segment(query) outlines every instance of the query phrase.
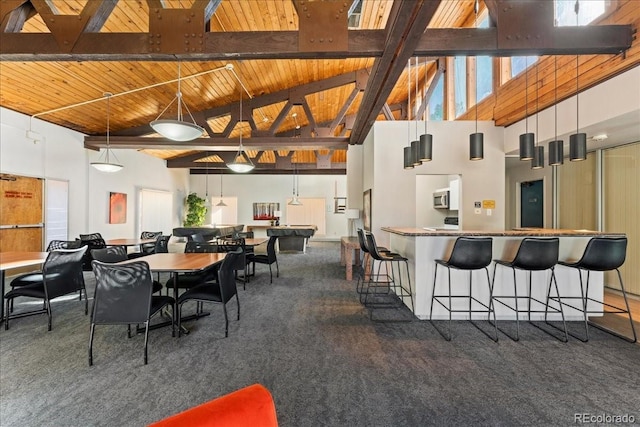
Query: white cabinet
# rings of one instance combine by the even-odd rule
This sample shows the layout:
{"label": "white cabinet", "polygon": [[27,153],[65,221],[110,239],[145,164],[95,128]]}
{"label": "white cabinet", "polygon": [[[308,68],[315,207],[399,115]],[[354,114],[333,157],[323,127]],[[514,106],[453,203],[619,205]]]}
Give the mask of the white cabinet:
{"label": "white cabinet", "polygon": [[454,179],[449,182],[449,210],[459,210],[460,198],[460,179]]}

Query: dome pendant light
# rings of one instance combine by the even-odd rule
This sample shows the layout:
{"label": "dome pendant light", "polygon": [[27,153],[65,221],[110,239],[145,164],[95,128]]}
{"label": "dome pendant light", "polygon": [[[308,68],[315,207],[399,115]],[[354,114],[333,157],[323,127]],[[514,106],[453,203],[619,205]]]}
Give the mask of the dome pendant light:
{"label": "dome pendant light", "polygon": [[[476,89],[475,112],[475,133],[470,134],[469,139],[469,159],[473,161],[482,160],[484,157],[483,147],[484,145],[483,141],[484,137],[483,133],[478,133],[478,106],[477,91]],[[476,29],[477,27],[477,18],[479,7],[478,0],[476,0],[474,4],[475,22]],[[477,80],[478,82],[477,73],[477,55],[475,58],[476,62],[475,67],[475,83],[477,88]]]}
{"label": "dome pendant light", "polygon": [[[292,199],[288,204],[288,205],[295,206],[301,206],[302,204],[299,199],[298,197],[299,193],[298,194],[299,185],[297,185],[297,168],[294,164],[293,186]],[[293,162],[293,157],[292,160]]]}
{"label": "dome pendant light", "polygon": [[[255,167],[250,158],[243,150],[242,141],[242,129],[240,129],[239,145],[238,150],[232,162],[227,164],[227,167],[235,172],[240,173],[246,173],[251,171]],[[243,86],[241,83],[240,88],[239,122],[243,122],[242,103],[242,94]]]}
{"label": "dome pendant light", "polygon": [[[193,140],[203,135],[204,129],[195,123],[195,120],[188,108],[182,99],[181,84],[181,63],[178,61],[178,87],[176,96],[172,101],[159,115],[150,125],[155,131],[164,137],[172,140],[184,142]],[[177,101],[177,119],[167,119],[161,120],[160,118],[168,108],[172,105],[174,101]],[[191,123],[183,120],[182,108],[184,106],[191,119]]]}
{"label": "dome pendant light", "polygon": [[[427,108],[425,108],[423,113],[424,125],[424,134],[420,135],[419,142],[420,140],[420,160],[423,162],[427,162],[432,161],[432,144],[433,136],[428,133],[428,119]],[[426,73],[425,75],[425,83],[426,81]],[[433,85],[436,82],[432,82]]]}
{"label": "dome pendant light", "polygon": [[557,125],[557,56],[554,56],[554,118],[555,136],[555,140],[549,143],[549,157],[548,162],[549,166],[555,166],[562,165],[564,160],[563,145],[563,140],[558,140]]}
{"label": "dome pendant light", "polygon": [[[123,167],[123,165],[116,163],[112,163],[110,160],[110,156],[111,152],[110,147],[110,98],[113,94],[109,92],[105,92],[103,95],[107,98],[107,112],[106,135],[106,148],[104,152],[104,161],[101,161],[103,155],[100,156],[97,162],[90,163],[92,167],[96,169],[101,172],[112,173],[120,171]],[[118,160],[114,153],[113,156],[117,162]]]}
{"label": "dome pendant light", "polygon": [[[579,128],[579,58],[576,54],[576,133],[571,135],[570,136],[570,161],[579,161],[586,160],[587,156],[586,137],[586,133],[580,133]],[[576,0],[575,6],[576,20],[578,26],[579,24],[579,1]]]}
{"label": "dome pendant light", "polygon": [[529,160],[533,159],[534,154],[535,140],[535,134],[528,132],[528,57],[525,57],[525,133],[520,135],[519,140],[519,157],[521,161]]}

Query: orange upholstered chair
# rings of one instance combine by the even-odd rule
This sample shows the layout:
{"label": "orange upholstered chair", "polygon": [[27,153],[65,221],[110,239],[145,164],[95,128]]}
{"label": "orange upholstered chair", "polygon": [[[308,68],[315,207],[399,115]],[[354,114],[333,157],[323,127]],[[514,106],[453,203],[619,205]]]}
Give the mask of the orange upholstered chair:
{"label": "orange upholstered chair", "polygon": [[178,426],[203,427],[207,426],[214,427],[278,427],[275,406],[271,394],[262,384],[254,384],[220,397],[154,423],[149,427],[171,427]]}

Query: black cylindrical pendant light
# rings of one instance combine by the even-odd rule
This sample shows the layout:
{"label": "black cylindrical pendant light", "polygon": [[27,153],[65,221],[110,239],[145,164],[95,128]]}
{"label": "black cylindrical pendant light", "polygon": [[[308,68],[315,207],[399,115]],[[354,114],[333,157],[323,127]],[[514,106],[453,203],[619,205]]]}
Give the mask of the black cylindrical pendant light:
{"label": "black cylindrical pendant light", "polygon": [[426,133],[421,135],[419,140],[420,146],[419,152],[420,154],[419,160],[422,162],[428,162],[432,160],[432,136],[433,135]]}
{"label": "black cylindrical pendant light", "polygon": [[404,169],[412,169],[414,168],[413,155],[413,151],[411,146],[406,146],[408,147],[404,147]]}
{"label": "black cylindrical pendant light", "polygon": [[551,166],[555,166],[562,165],[564,156],[563,147],[563,140],[554,140],[549,143],[549,153],[548,164]]}
{"label": "black cylindrical pendant light", "polygon": [[[484,152],[483,148],[484,144],[484,134],[478,132],[478,105],[477,92],[476,90],[475,111],[475,133],[470,134],[469,139],[469,159],[472,161],[482,160],[484,157]],[[477,18],[479,10],[479,2],[476,0],[474,3],[475,22],[475,26],[477,29]],[[478,76],[477,55],[475,58],[476,63],[474,67],[475,71],[475,83],[477,87]]]}
{"label": "black cylindrical pendant light", "polygon": [[413,140],[415,141],[411,141],[412,159],[414,167],[415,166],[421,165],[421,160],[419,159],[420,155],[420,144],[419,140]]}
{"label": "black cylindrical pendant light", "polygon": [[549,166],[557,166],[563,164],[564,160],[563,140],[558,140],[557,123],[557,56],[554,56],[554,117],[555,139],[549,143],[549,153],[548,162]]}
{"label": "black cylindrical pendant light", "polygon": [[525,133],[520,135],[519,142],[519,159],[522,161],[529,160],[533,159],[534,154],[535,140],[535,134],[528,132],[528,63],[528,57],[525,57]]}
{"label": "black cylindrical pendant light", "polygon": [[534,133],[528,132],[520,135],[519,144],[519,156],[520,160],[529,160],[533,159],[534,154],[535,142],[535,137]]}
{"label": "black cylindrical pendant light", "polygon": [[544,167],[544,146],[538,145],[537,147],[536,145],[534,152],[534,156],[531,161],[531,169],[540,169]]}
{"label": "black cylindrical pendant light", "polygon": [[586,133],[578,133],[570,135],[570,161],[579,161],[586,160],[587,156],[587,148]]}
{"label": "black cylindrical pendant light", "polygon": [[477,133],[470,134],[469,140],[470,144],[469,148],[470,156],[470,160],[474,161],[478,160],[482,160],[484,156],[483,151],[483,133],[479,133],[475,132]]}

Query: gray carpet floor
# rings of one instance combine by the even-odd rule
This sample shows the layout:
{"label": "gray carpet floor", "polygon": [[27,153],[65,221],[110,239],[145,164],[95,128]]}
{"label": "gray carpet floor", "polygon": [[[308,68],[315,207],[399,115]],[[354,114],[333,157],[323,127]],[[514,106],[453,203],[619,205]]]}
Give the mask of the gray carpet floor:
{"label": "gray carpet floor", "polygon": [[[127,340],[125,327],[98,326],[94,346],[94,367],[87,366],[89,320],[77,298],[54,303],[53,331],[47,332],[45,315],[13,320],[8,331],[0,330],[0,426],[142,426],[245,386],[260,382],[273,393],[280,426],[572,425],[576,413],[597,416],[631,416],[640,423],[639,369],[640,348],[592,328],[592,341],[562,343],[529,325],[523,325],[521,342],[513,342],[503,335],[496,344],[467,322],[454,322],[454,340],[446,343],[429,322],[416,320],[408,323],[373,323],[358,300],[354,282],[344,281],[344,268],[339,265],[339,245],[331,242],[312,242],[306,254],[279,254],[280,276],[270,285],[267,266],[257,265],[257,275],[243,291],[240,285],[241,321],[235,321],[235,302],[229,304],[230,320],[229,338],[225,338],[221,306],[209,303],[210,316],[188,323],[190,335],[172,339],[170,327],[150,331],[148,366],[143,364],[143,334]],[[94,286],[91,272],[86,278],[90,297]],[[185,305],[185,311],[195,310],[195,305]]]}

